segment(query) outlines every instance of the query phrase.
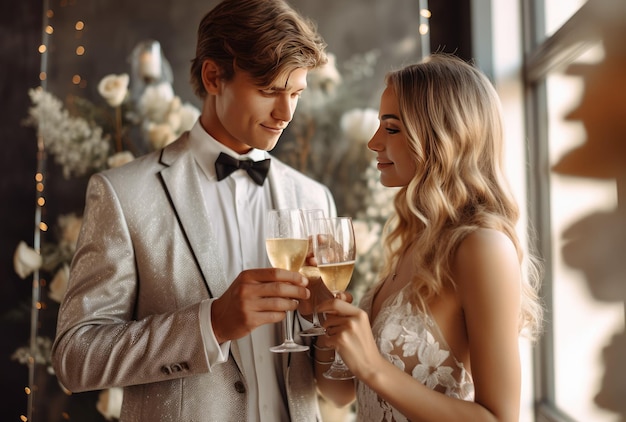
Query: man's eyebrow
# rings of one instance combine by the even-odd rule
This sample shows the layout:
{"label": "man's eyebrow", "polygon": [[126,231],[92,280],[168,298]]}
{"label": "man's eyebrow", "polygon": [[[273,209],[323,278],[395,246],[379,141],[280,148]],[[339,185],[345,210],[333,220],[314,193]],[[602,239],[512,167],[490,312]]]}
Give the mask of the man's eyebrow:
{"label": "man's eyebrow", "polygon": [[[277,85],[273,85],[266,88],[264,89],[268,91],[282,92],[290,90],[292,87],[287,84],[288,85],[283,86]],[[306,86],[304,86],[297,90],[300,91],[305,90],[306,88]]]}

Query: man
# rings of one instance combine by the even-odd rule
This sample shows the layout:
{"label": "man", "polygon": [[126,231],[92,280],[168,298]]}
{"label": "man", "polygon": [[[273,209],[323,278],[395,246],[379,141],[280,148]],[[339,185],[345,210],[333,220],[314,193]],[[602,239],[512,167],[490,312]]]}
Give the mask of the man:
{"label": "man", "polygon": [[[125,166],[98,174],[89,181],[83,226],[71,270],[69,287],[60,310],[53,359],[58,378],[70,391],[96,390],[116,386],[125,387],[121,421],[298,421],[319,420],[315,386],[307,353],[278,354],[268,349],[282,341],[282,323],[286,310],[304,309],[308,298],[307,279],[295,272],[270,268],[264,246],[264,226],[268,208],[323,208],[328,215],[336,215],[335,203],[328,189],[283,164],[268,154],[293,116],[300,93],[306,88],[307,71],[326,63],[325,44],[312,25],[281,0],[224,0],[205,16],[199,26],[196,56],[191,65],[191,81],[203,104],[201,117],[191,130],[166,148],[142,157]],[[230,175],[220,172],[230,165],[215,161],[225,153],[231,165],[237,159],[271,163],[266,179],[246,161]]]}

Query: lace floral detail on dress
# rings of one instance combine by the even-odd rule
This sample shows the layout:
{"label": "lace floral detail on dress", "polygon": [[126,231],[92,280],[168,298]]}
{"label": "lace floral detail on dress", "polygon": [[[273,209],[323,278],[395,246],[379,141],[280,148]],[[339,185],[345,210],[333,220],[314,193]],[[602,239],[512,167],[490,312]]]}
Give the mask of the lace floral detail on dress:
{"label": "lace floral detail on dress", "polygon": [[[383,305],[379,314],[372,323],[372,330],[381,354],[397,367],[409,374],[429,388],[455,398],[472,401],[474,397],[474,387],[471,377],[462,364],[452,354],[435,321],[427,314],[417,311],[405,296],[405,287],[394,297],[390,297]],[[365,384],[358,382],[357,389],[358,421],[377,421],[392,422],[409,421],[406,417],[381,398]],[[371,306],[376,289],[371,289],[364,295],[360,306],[371,316]]]}

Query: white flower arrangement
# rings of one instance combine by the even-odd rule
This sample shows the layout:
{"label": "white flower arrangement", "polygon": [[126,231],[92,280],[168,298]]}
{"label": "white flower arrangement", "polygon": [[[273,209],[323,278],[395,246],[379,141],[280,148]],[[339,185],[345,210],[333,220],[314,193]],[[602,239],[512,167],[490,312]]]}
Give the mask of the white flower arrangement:
{"label": "white flower arrangement", "polygon": [[29,117],[25,120],[25,124],[37,127],[37,135],[43,140],[46,150],[55,157],[56,163],[60,165],[64,176],[68,179],[73,176],[79,177],[104,168],[108,156],[110,152],[110,135],[103,134],[103,129],[82,117],[72,116],[59,99],[52,94],[40,88],[28,90],[33,105],[29,110]]}
{"label": "white flower arrangement", "polygon": [[[37,134],[42,139],[47,152],[54,156],[56,163],[61,167],[65,178],[82,177],[101,170],[126,163],[135,157],[133,142],[127,137],[130,126],[139,126],[143,144],[147,144],[147,150],[157,150],[172,142],[185,131],[191,128],[200,114],[199,110],[190,103],[182,103],[181,98],[175,95],[170,82],[164,81],[146,86],[138,100],[134,102],[129,97],[129,75],[124,73],[106,75],[98,85],[98,92],[106,103],[106,107],[99,107],[84,98],[71,97],[71,109],[65,107],[61,101],[51,93],[40,88],[28,90],[33,105],[29,109],[29,115],[24,124],[37,128]],[[112,107],[114,114],[110,116]]]}
{"label": "white flower arrangement", "polygon": [[32,360],[36,363],[45,366],[48,373],[52,375],[54,372],[51,362],[51,356],[52,340],[47,337],[37,336],[35,340],[34,350],[28,347],[20,347],[12,354],[11,359],[17,361],[22,364],[28,364]]}

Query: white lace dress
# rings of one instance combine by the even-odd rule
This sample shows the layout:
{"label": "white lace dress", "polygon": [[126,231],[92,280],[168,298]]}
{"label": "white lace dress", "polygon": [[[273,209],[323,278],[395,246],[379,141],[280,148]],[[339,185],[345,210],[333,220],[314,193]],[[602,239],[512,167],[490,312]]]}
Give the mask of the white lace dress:
{"label": "white lace dress", "polygon": [[[374,337],[381,354],[396,366],[420,381],[425,385],[448,396],[470,401],[474,400],[474,386],[471,376],[464,367],[452,354],[438,326],[430,316],[422,312],[416,312],[415,308],[408,302],[407,287],[400,290],[397,295],[387,298],[375,320],[371,322]],[[381,398],[364,383],[357,382],[357,421],[388,422],[409,421],[406,417]],[[369,315],[371,320],[372,299],[379,288],[369,289],[359,304]]]}

